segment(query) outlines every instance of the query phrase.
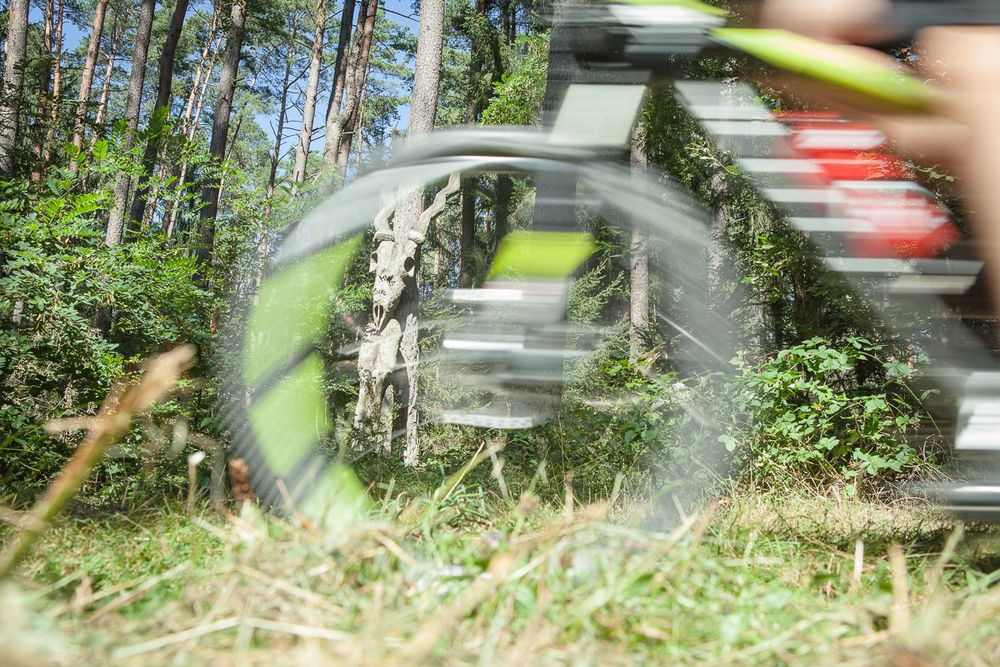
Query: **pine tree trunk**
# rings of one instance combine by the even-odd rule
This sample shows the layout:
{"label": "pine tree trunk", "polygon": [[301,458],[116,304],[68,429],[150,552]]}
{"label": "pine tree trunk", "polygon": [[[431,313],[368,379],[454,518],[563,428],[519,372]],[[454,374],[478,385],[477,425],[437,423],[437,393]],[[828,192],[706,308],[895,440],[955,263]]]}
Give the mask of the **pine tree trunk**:
{"label": "pine tree trunk", "polygon": [[[633,227],[630,242],[630,316],[629,339],[629,361],[634,364],[645,350],[645,338],[649,325],[649,274],[647,249],[648,235],[644,229]],[[646,150],[646,133],[641,124],[637,124],[632,140],[630,159],[633,171],[637,176],[642,177],[648,166],[648,160]]]}
{"label": "pine tree trunk", "polygon": [[476,213],[475,198],[475,176],[470,176],[463,179],[461,194],[461,211],[459,288],[467,288],[472,286],[473,276]]}
{"label": "pine tree trunk", "polygon": [[363,121],[364,102],[366,95],[368,72],[368,58],[371,43],[370,38],[362,53],[363,58],[360,78],[357,83],[357,101],[350,115],[345,122],[346,128],[340,137],[337,155],[337,170],[338,178],[342,182],[346,180],[348,160],[354,143],[355,133]]}
{"label": "pine tree trunk", "polygon": [[[231,20],[223,58],[210,142],[210,154],[216,167],[221,166],[225,156],[232,108],[236,89],[238,68],[241,55],[246,19],[246,0],[233,0],[230,16]],[[213,257],[216,218],[218,213],[221,182],[219,176],[213,176],[207,180],[202,192],[203,205],[200,211],[201,227],[199,245],[195,252],[200,266],[201,276],[203,280]]]}
{"label": "pine tree trunk", "polygon": [[29,0],[9,0],[2,86],[0,90],[0,172],[9,174],[14,168],[14,153],[18,137],[20,104],[22,97],[24,66],[27,40]]}
{"label": "pine tree trunk", "polygon": [[709,305],[716,309],[721,308],[725,299],[723,279],[725,260],[725,240],[727,235],[728,205],[727,199],[729,190],[725,173],[721,171],[714,175],[711,181],[711,188],[714,205],[711,217],[709,234],[710,240],[708,263],[708,293]]}
{"label": "pine tree trunk", "polygon": [[[134,144],[141,106],[144,80],[154,11],[156,0],[142,0],[138,22],[133,56],[126,100],[125,114],[126,130],[121,153],[124,156],[131,152]],[[110,246],[122,243],[126,208],[130,186],[130,177],[126,174],[120,171],[116,179],[113,203],[108,222],[105,243]]]}
{"label": "pine tree trunk", "polygon": [[362,82],[365,75],[378,6],[378,0],[366,0],[359,15],[357,24],[352,41],[351,59],[347,66],[344,87],[344,105],[336,117],[326,139],[327,143],[324,159],[324,167],[328,168],[336,165],[338,169],[332,176],[332,185],[336,187],[344,183],[346,160],[344,153],[344,143],[350,141],[349,136],[356,120]]}
{"label": "pine tree trunk", "polygon": [[[376,284],[393,286],[373,294],[373,319],[366,329],[358,364],[361,390],[355,416],[355,425],[359,438],[371,438],[383,452],[390,442],[395,413],[400,410],[400,420],[405,422],[404,464],[411,465],[419,464],[417,397],[417,371],[419,363],[417,304],[420,246],[431,221],[443,211],[448,197],[460,189],[460,180],[456,174],[450,178],[447,186],[438,192],[430,208],[423,210],[423,188],[413,189],[399,201],[392,213],[393,221],[390,230],[387,212],[385,219],[376,222],[375,246],[370,269],[376,276]],[[420,25],[412,94],[408,135],[414,137],[430,132],[433,128],[438,99],[443,38],[444,0],[420,0]],[[393,372],[398,358],[402,359],[405,374]]]}
{"label": "pine tree trunk", "polygon": [[157,90],[149,127],[150,133],[144,152],[142,166],[142,173],[146,180],[137,190],[134,196],[130,216],[129,231],[136,232],[141,228],[144,218],[151,187],[149,182],[156,169],[157,158],[163,145],[163,134],[168,124],[175,56],[177,47],[187,12],[189,0],[177,0],[163,47],[158,62],[158,75]]}
{"label": "pine tree trunk", "polygon": [[58,119],[59,104],[61,93],[61,63],[62,55],[65,0],[59,0],[55,36],[53,66],[53,84],[49,112],[49,120],[42,155],[42,169],[46,170],[51,161],[53,147]]}
{"label": "pine tree trunk", "polygon": [[[108,0],[97,0],[93,22],[81,75],[80,87],[71,141],[74,147],[78,150],[82,149],[88,102],[90,97],[108,3]],[[76,171],[76,161],[71,164],[71,170]]]}
{"label": "pine tree trunk", "polygon": [[53,44],[55,13],[55,0],[45,0],[43,15],[42,53],[38,101],[37,99],[36,122],[34,128],[34,143],[33,152],[35,160],[35,167],[32,173],[32,180],[38,180],[42,177],[41,166],[43,155],[45,134],[43,130],[47,120],[50,98],[50,87],[52,76]]}
{"label": "pine tree trunk", "polygon": [[318,92],[319,77],[322,61],[326,15],[326,0],[316,0],[314,19],[315,28],[310,60],[309,71],[299,141],[296,148],[293,171],[292,184],[292,190],[293,196],[297,190],[297,186],[305,181]]}
{"label": "pine tree trunk", "polygon": [[351,35],[356,4],[355,0],[345,0],[341,16],[341,20],[331,95],[327,106],[326,115],[325,141],[323,156],[323,170],[328,170],[335,164],[336,156],[336,148],[331,140],[337,120],[339,117],[344,95],[346,72],[349,66],[349,54],[351,47]]}

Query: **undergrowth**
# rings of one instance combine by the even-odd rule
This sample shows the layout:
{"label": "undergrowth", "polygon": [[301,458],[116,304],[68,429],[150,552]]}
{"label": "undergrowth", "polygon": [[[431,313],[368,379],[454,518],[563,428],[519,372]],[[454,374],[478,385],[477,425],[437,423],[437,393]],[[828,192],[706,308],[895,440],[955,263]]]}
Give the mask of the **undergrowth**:
{"label": "undergrowth", "polygon": [[[78,663],[142,665],[213,664],[267,665],[376,664],[860,664],[997,664],[1000,645],[993,618],[1000,600],[992,589],[996,549],[985,534],[962,536],[950,520],[918,505],[876,505],[853,500],[743,494],[656,532],[633,527],[643,503],[625,497],[614,505],[557,506],[526,495],[504,501],[495,488],[463,484],[431,500],[407,501],[396,492],[385,495],[374,520],[337,536],[322,536],[246,506],[239,515],[182,515],[176,506],[131,515],[67,517],[58,524],[20,571],[19,587],[3,587],[5,619],[1,638],[15,664],[54,665]],[[856,569],[859,537],[864,550]]]}

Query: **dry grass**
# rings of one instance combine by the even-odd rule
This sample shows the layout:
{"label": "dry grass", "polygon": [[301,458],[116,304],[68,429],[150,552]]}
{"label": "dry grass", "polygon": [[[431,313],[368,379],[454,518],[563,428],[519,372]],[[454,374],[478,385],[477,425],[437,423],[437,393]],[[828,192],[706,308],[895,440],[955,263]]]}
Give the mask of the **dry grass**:
{"label": "dry grass", "polygon": [[[459,487],[441,504],[416,512],[385,507],[381,520],[327,539],[250,510],[224,520],[208,514],[189,519],[176,509],[128,519],[66,520],[56,526],[21,571],[20,587],[3,589],[5,665],[118,664],[130,665],[549,664],[1000,664],[1000,635],[993,622],[1000,603],[979,538],[943,539],[953,530],[947,519],[912,505],[889,507],[791,497],[738,497],[667,532],[654,533],[607,522],[604,508],[586,506],[570,518],[557,508],[489,502],[481,492]],[[853,582],[854,544],[857,535],[873,536],[862,559],[860,585]]]}

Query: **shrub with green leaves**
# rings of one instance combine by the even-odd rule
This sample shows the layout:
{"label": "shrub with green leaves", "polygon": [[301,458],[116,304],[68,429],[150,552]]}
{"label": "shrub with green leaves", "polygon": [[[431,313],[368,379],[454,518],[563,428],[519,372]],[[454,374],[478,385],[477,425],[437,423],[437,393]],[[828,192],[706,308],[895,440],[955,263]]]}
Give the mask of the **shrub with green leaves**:
{"label": "shrub with green leaves", "polygon": [[833,345],[821,338],[812,338],[756,364],[742,356],[735,360],[742,375],[732,390],[737,419],[723,439],[728,448],[745,452],[749,462],[748,470],[757,484],[770,485],[803,480],[816,485],[842,484],[848,496],[899,477],[918,462],[917,452],[908,437],[923,418],[919,399],[906,384],[913,372],[908,363],[885,359],[885,346],[859,337],[847,337],[842,345]]}
{"label": "shrub with green leaves", "polygon": [[[28,494],[46,485],[79,439],[79,433],[50,436],[41,429],[47,419],[92,415],[115,381],[123,380],[129,367],[160,347],[187,342],[203,343],[208,337],[208,311],[217,302],[194,281],[195,262],[185,250],[148,235],[110,248],[104,244],[104,228],[112,195],[109,186],[81,193],[81,178],[65,170],[56,170],[42,183],[0,183],[0,433],[0,493]],[[134,481],[142,458],[137,436],[120,443],[120,458],[103,468],[105,474],[119,469],[123,483]]]}

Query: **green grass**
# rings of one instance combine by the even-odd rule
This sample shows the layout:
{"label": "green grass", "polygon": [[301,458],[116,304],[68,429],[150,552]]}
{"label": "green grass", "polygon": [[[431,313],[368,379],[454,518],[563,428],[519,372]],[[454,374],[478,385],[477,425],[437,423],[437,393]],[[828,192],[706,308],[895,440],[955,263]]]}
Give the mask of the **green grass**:
{"label": "green grass", "polygon": [[[791,495],[737,495],[671,529],[656,533],[631,527],[626,507],[578,506],[574,512],[527,497],[504,503],[490,489],[462,486],[441,501],[386,502],[378,520],[336,537],[323,537],[247,508],[239,518],[203,513],[190,519],[174,506],[137,514],[63,518],[21,567],[16,582],[0,589],[5,620],[0,635],[10,664],[245,665],[404,664],[704,664],[737,665],[1000,664],[999,595],[993,589],[996,554],[989,534],[968,529],[941,554],[956,526],[947,518],[916,504],[879,505]],[[858,537],[865,547],[860,585],[852,579]],[[887,556],[897,543],[901,559]]]}

